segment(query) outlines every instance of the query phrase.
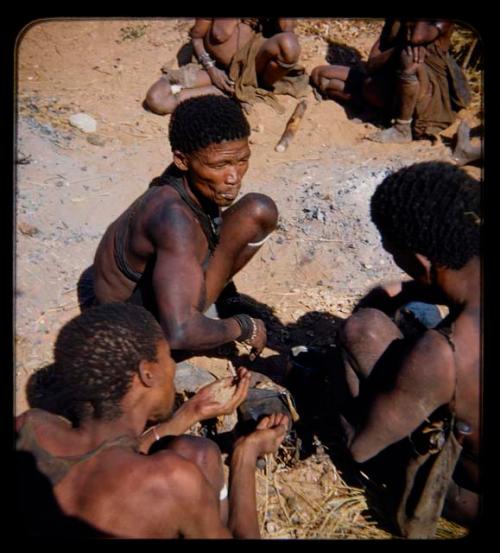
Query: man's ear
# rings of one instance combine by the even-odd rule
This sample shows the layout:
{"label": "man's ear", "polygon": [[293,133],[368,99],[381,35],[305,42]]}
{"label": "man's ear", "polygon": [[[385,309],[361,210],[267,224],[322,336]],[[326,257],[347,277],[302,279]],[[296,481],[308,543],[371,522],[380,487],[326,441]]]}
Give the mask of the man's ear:
{"label": "man's ear", "polygon": [[188,171],[188,160],[187,156],[183,153],[177,150],[173,150],[173,161],[175,165],[179,170],[184,171]]}
{"label": "man's ear", "polygon": [[153,362],[145,360],[140,361],[138,374],[141,382],[145,387],[151,387],[155,385],[157,378],[156,364]]}
{"label": "man's ear", "polygon": [[435,269],[434,265],[427,257],[422,254],[416,253],[415,255],[418,261],[421,265],[426,276],[426,280],[428,284],[433,284],[433,276],[435,273],[434,269]]}

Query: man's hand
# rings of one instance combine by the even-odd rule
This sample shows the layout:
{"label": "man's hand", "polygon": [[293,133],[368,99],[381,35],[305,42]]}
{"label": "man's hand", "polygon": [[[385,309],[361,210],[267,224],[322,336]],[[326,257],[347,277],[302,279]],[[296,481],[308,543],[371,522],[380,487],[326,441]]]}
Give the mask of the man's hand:
{"label": "man's hand", "polygon": [[253,318],[253,320],[257,326],[257,331],[256,335],[253,340],[248,340],[244,342],[251,346],[251,350],[249,356],[249,360],[254,361],[258,357],[266,345],[267,341],[267,333],[265,325],[263,321],[259,319]]}
{"label": "man's hand", "polygon": [[289,420],[286,414],[280,413],[275,413],[263,418],[257,425],[256,430],[237,441],[237,446],[240,440],[244,440],[246,445],[251,448],[257,457],[270,453],[275,453],[281,444],[287,432]]}
{"label": "man's hand", "polygon": [[250,383],[250,374],[247,369],[239,368],[237,377],[228,377],[209,384],[202,388],[189,400],[184,404],[186,409],[193,410],[193,415],[196,419],[196,422],[224,415],[228,415],[236,410],[246,398]]}
{"label": "man's hand", "polygon": [[234,93],[234,83],[228,76],[224,71],[216,67],[210,67],[207,71],[214,86],[218,88],[222,91],[232,96]]}
{"label": "man's hand", "polygon": [[409,69],[415,64],[421,64],[424,62],[426,54],[426,50],[425,46],[415,46],[409,45],[404,48],[402,55],[402,61],[403,69]]}

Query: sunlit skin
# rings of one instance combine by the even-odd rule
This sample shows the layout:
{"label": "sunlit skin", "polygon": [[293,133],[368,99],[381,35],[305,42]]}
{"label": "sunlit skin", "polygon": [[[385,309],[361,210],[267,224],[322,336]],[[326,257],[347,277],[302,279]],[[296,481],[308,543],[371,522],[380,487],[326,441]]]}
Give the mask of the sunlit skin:
{"label": "sunlit skin", "polygon": [[477,517],[479,482],[479,469],[477,458],[479,454],[480,416],[480,260],[475,255],[461,268],[455,270],[432,261],[424,255],[397,247],[385,239],[382,245],[393,257],[396,264],[410,276],[413,280],[387,283],[372,290],[359,304],[360,308],[346,322],[341,332],[342,345],[351,354],[351,361],[347,362],[345,368],[351,394],[355,397],[359,396],[360,382],[369,387],[371,371],[392,342],[404,338],[399,329],[387,315],[392,316],[398,308],[411,301],[448,305],[452,331],[453,349],[444,337],[434,329],[427,329],[400,361],[397,375],[393,387],[375,395],[366,418],[356,429],[347,427],[350,451],[356,461],[365,462],[390,445],[406,437],[440,406],[452,403],[457,419],[466,424],[468,430],[461,438],[466,455],[460,457],[445,508],[451,519],[468,525]]}
{"label": "sunlit skin", "polygon": [[163,374],[164,385],[158,388],[160,398],[157,403],[157,410],[151,415],[150,420],[154,422],[160,422],[168,420],[172,416],[175,398],[174,378],[176,365],[171,356],[170,349],[166,340],[159,340],[157,351],[157,360],[154,362],[159,366],[160,370]]}
{"label": "sunlit skin", "polygon": [[[243,20],[231,18],[202,19],[198,18],[190,31],[190,35],[196,58],[200,60],[203,55],[210,55],[217,63],[205,69],[201,64],[189,86],[175,93],[167,79],[161,78],[152,85],[146,95],[144,106],[151,111],[159,115],[171,114],[179,104],[189,98],[206,94],[225,94],[233,97],[235,90],[235,84],[229,77],[228,71],[231,61],[238,50],[256,35],[254,29]],[[295,19],[279,18],[276,23],[278,32],[263,42],[257,53],[255,60],[255,68],[259,81],[263,86],[270,87],[287,74],[291,66],[298,61],[300,54],[300,45],[297,37],[294,33]],[[286,63],[289,67],[284,67],[278,62]]]}
{"label": "sunlit skin", "polygon": [[187,172],[187,178],[191,186],[191,190],[196,193],[196,197],[200,202],[210,201],[222,208],[227,207],[233,203],[241,190],[242,180],[248,169],[250,156],[251,154],[247,139],[242,139],[214,144],[190,154],[184,154],[178,151],[174,151],[174,162],[179,169]]}
{"label": "sunlit skin", "polygon": [[[119,270],[115,258],[115,235],[128,234],[124,255],[129,267],[143,274],[149,259],[155,258],[151,281],[156,307],[155,312],[172,350],[205,351],[238,339],[243,331],[234,317],[215,320],[204,315],[209,306],[213,304],[231,278],[245,266],[259,250],[263,240],[276,228],[278,215],[275,203],[265,194],[251,193],[238,197],[242,188],[242,180],[248,168],[250,156],[248,138],[214,143],[187,154],[177,150],[173,152],[173,162],[183,175],[183,185],[186,192],[212,219],[221,218],[219,242],[214,251],[210,252],[207,238],[197,218],[175,189],[168,185],[149,188],[130,221],[130,207],[109,226],[97,249],[94,261],[94,288],[97,302],[128,301],[137,285]],[[250,342],[252,358],[260,353],[266,344],[266,331],[263,321],[254,318],[257,330]]]}
{"label": "sunlit skin", "polygon": [[[28,410],[15,419],[18,433],[29,420],[34,430],[35,439],[45,456],[78,457],[94,451],[105,442],[116,442],[117,438],[128,437],[140,447],[140,454],[129,443],[104,447],[73,465],[53,488],[54,496],[63,513],[73,516],[112,537],[135,538],[202,538],[259,537],[255,487],[255,468],[258,457],[276,452],[286,433],[289,421],[284,414],[273,414],[261,420],[256,430],[236,441],[229,463],[230,494],[228,499],[220,500],[220,492],[226,482],[219,448],[210,440],[182,434],[199,421],[235,412],[247,396],[251,374],[245,369],[238,369],[238,383],[234,384],[233,377],[217,381],[204,387],[172,414],[175,389],[173,380],[175,368],[166,340],[159,340],[156,359],[139,363],[138,371],[131,378],[130,385],[120,402],[120,414],[112,419],[88,417],[81,420],[76,428],[61,417],[39,409]],[[213,391],[221,386],[232,388],[233,392],[222,404]],[[47,533],[56,537],[61,527],[47,521]],[[145,431],[147,421],[164,421],[159,423]],[[147,454],[152,443],[158,443],[157,452]],[[170,440],[157,442],[157,438],[169,436]],[[73,528],[74,537],[79,537],[77,529]]]}

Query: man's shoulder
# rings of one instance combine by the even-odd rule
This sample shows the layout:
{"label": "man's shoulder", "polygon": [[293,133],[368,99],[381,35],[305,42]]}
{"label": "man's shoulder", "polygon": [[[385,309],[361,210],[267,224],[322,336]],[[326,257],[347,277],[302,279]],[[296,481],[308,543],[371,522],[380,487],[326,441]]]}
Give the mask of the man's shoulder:
{"label": "man's shoulder", "polygon": [[204,479],[202,473],[195,464],[172,451],[164,450],[151,455],[141,455],[127,473],[127,477],[135,482],[137,492],[144,496],[154,497],[161,494],[173,501],[186,505],[193,502],[200,493]]}

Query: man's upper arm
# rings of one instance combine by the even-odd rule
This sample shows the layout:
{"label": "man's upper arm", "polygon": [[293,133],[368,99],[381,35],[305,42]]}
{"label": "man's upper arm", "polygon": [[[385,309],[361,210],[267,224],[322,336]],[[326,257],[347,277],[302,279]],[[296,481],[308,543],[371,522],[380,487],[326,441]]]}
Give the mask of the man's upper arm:
{"label": "man's upper arm", "polygon": [[195,311],[201,311],[204,303],[204,280],[203,271],[196,250],[197,239],[196,224],[177,205],[166,211],[166,209],[152,221],[150,236],[155,246],[156,252],[156,259],[153,274],[153,287],[162,325],[172,332],[185,322]]}

